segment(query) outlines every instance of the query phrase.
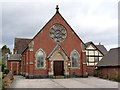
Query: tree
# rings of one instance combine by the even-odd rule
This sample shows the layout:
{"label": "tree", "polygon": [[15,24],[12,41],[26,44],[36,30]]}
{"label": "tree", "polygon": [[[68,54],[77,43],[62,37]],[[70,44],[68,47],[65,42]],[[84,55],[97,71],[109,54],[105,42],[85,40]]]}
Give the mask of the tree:
{"label": "tree", "polygon": [[2,56],[5,57],[5,54],[8,54],[6,53],[11,54],[10,49],[6,47],[8,46],[4,45],[1,50],[2,52]]}
{"label": "tree", "polygon": [[[7,54],[11,54],[11,52],[9,48],[5,45],[1,48],[2,56],[2,62],[6,63],[5,62],[6,59],[7,61]],[[6,65],[6,64],[5,63],[5,65]]]}

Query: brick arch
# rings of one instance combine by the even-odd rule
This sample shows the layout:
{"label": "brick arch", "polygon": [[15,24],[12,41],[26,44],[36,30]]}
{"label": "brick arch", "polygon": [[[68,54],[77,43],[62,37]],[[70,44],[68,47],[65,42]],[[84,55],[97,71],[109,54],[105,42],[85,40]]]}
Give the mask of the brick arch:
{"label": "brick arch", "polygon": [[[69,75],[69,72],[67,70],[68,66],[67,65],[68,62],[68,58],[65,54],[65,53],[60,50],[56,50],[49,59],[51,62],[51,72],[49,72],[49,75],[54,75],[53,68],[53,62],[56,61],[64,61],[64,72],[65,70],[64,75]],[[58,56],[57,58],[57,56],[58,53],[60,56],[60,58],[63,58],[61,59],[60,60]]]}

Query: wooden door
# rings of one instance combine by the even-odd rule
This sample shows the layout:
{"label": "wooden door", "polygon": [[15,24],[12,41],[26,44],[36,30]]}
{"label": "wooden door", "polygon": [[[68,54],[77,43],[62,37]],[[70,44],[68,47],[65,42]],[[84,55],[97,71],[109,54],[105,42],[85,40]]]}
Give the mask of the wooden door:
{"label": "wooden door", "polygon": [[12,65],[12,72],[14,75],[18,74],[17,67],[17,63],[11,63]]}
{"label": "wooden door", "polygon": [[64,74],[64,61],[54,61],[54,76],[63,76]]}

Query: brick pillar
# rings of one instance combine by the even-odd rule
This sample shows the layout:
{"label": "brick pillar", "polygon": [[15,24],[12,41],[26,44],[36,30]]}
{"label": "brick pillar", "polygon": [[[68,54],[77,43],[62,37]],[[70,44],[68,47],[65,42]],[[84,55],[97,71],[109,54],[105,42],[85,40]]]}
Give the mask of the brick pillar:
{"label": "brick pillar", "polygon": [[82,61],[83,59],[82,64],[82,69],[83,71],[82,70],[83,77],[88,77],[87,70],[87,69],[86,56],[86,51],[84,50],[82,50]]}
{"label": "brick pillar", "polygon": [[22,58],[21,67],[21,73],[23,76],[23,70],[24,64],[23,66],[24,56],[22,54]]}
{"label": "brick pillar", "polygon": [[25,57],[24,61],[24,65],[25,75],[26,77],[26,52],[25,55],[24,59]]}
{"label": "brick pillar", "polygon": [[28,58],[29,62],[28,66],[29,65],[28,71],[30,71],[28,73],[29,77],[27,78],[33,78],[34,72],[33,74],[34,70],[33,59],[33,48],[29,48],[28,52],[29,56]]}
{"label": "brick pillar", "polygon": [[25,74],[25,55],[23,55],[23,77]]}
{"label": "brick pillar", "polygon": [[26,53],[26,78],[28,75],[28,50]]}

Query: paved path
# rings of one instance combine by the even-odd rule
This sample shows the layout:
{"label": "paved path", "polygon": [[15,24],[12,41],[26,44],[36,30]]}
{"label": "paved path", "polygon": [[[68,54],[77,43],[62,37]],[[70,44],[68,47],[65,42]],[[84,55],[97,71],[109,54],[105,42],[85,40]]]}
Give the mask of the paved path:
{"label": "paved path", "polygon": [[24,77],[20,76],[15,76],[15,79],[13,83],[12,84],[11,88],[118,88],[118,83],[113,81],[106,80],[97,78],[96,77],[82,78],[75,78],[59,79],[25,79]]}

